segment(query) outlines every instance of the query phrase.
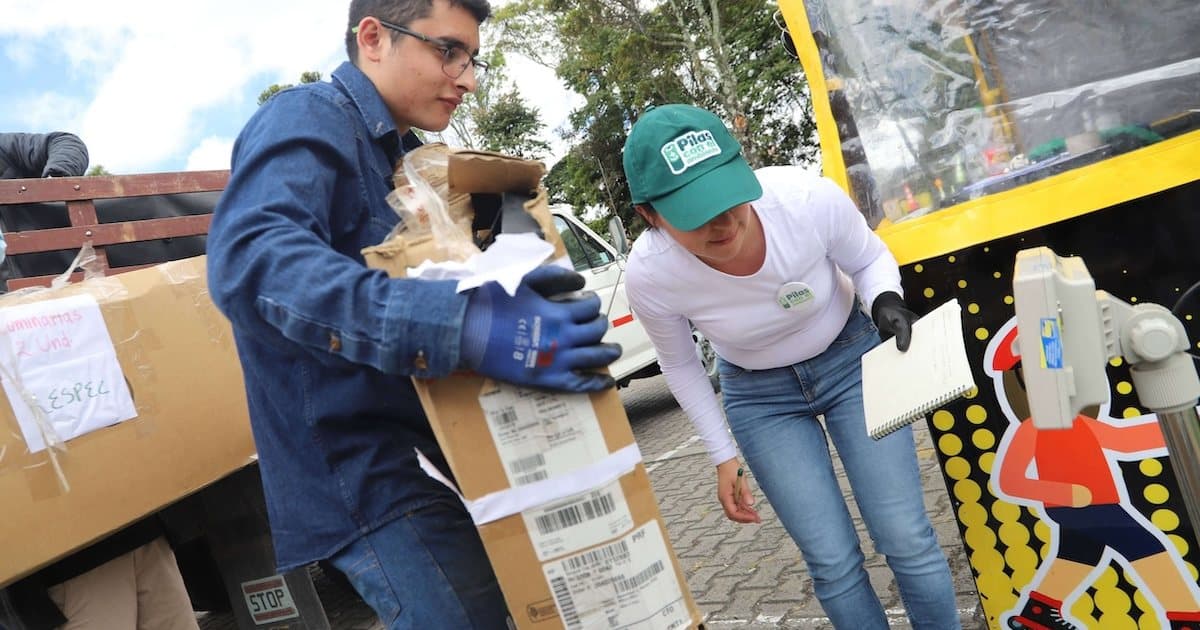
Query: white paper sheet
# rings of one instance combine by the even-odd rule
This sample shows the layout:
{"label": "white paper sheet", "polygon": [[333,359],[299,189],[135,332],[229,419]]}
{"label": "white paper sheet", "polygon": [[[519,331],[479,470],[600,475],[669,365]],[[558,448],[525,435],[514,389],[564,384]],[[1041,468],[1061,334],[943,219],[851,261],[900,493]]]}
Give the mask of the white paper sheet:
{"label": "white paper sheet", "polygon": [[497,281],[509,295],[514,295],[524,275],[544,262],[554,251],[553,246],[532,233],[500,234],[488,249],[464,262],[448,262],[434,263],[426,261],[417,267],[408,269],[407,273],[410,278],[435,279],[459,279],[457,291],[461,293],[493,280]]}
{"label": "white paper sheet", "polygon": [[3,364],[3,385],[30,451],[38,452],[47,448],[30,403],[38,405],[53,431],[64,441],[137,416],[136,410],[98,304],[90,294],[0,308],[0,360]]}

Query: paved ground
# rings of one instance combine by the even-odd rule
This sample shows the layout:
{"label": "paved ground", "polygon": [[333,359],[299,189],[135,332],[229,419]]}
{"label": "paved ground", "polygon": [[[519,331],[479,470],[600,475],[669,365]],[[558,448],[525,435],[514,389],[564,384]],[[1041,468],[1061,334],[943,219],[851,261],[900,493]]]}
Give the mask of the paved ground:
{"label": "paved ground", "polygon": [[[635,381],[621,393],[672,539],[692,591],[710,630],[783,628],[800,629],[831,627],[813,594],[807,572],[795,546],[760,495],[758,506],[764,522],[760,525],[739,525],[726,520],[714,495],[714,475],[706,453],[660,377]],[[945,489],[927,429],[919,422],[917,431],[919,455],[926,484],[926,504],[954,575],[963,627],[968,630],[986,629],[971,573],[954,520],[953,507]],[[378,630],[382,627],[368,608],[352,594],[314,568],[314,580],[334,630]],[[873,584],[882,597],[893,628],[909,628],[895,584],[881,556],[874,554],[859,522]],[[231,615],[202,615],[201,626],[204,630],[233,629]]]}

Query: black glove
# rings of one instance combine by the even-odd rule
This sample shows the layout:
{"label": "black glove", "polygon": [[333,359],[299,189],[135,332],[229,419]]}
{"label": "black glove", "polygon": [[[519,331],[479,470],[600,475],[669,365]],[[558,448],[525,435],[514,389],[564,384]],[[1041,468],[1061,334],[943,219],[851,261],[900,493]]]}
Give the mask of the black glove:
{"label": "black glove", "polygon": [[875,299],[872,308],[872,318],[879,331],[881,340],[885,341],[895,336],[898,349],[902,352],[907,351],[911,341],[912,323],[920,318],[910,310],[897,292],[889,291],[881,294]]}

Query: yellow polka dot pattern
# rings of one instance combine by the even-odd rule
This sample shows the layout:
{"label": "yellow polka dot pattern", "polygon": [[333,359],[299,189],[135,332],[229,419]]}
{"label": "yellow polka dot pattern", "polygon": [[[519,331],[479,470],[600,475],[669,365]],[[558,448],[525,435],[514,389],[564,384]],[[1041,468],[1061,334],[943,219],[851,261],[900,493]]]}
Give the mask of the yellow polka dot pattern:
{"label": "yellow polka dot pattern", "polygon": [[1139,470],[1147,477],[1157,477],[1162,473],[1163,467],[1162,463],[1155,459],[1144,459],[1139,464]]}
{"label": "yellow polka dot pattern", "polygon": [[996,443],[996,437],[989,429],[980,429],[972,433],[972,442],[977,449],[986,450],[992,448]]}
{"label": "yellow polka dot pattern", "polygon": [[1160,505],[1166,502],[1170,492],[1161,484],[1149,484],[1144,491],[1144,495],[1147,500],[1156,505]]}
{"label": "yellow polka dot pattern", "polygon": [[1180,525],[1179,516],[1169,509],[1158,509],[1152,514],[1151,519],[1152,523],[1161,530],[1165,532],[1172,532]]}
{"label": "yellow polka dot pattern", "polygon": [[[1154,614],[1145,614],[1140,617],[1136,627],[1140,630],[1162,630],[1163,626],[1159,622]],[[1145,612],[1153,612],[1153,607],[1147,599],[1141,590],[1135,592],[1133,599],[1135,607],[1139,610]]]}
{"label": "yellow polka dot pattern", "polygon": [[[928,424],[957,517],[961,538],[991,630],[1005,630],[1004,621],[1055,553],[1057,528],[1042,520],[1043,508],[1002,498],[992,478],[998,460],[996,451],[1013,425],[998,401],[1003,395],[982,368],[984,350],[1013,312],[1011,281],[1012,250],[1004,257],[997,247],[988,260],[1003,260],[980,277],[976,253],[966,256],[953,255],[908,267],[905,283],[914,282],[920,291],[913,304],[928,311],[953,296],[964,306],[964,327],[969,356],[975,366],[977,389],[930,415]],[[1157,609],[1139,589],[1137,576],[1127,575],[1119,563],[1109,562],[1067,602],[1070,616],[1090,630],[1124,629],[1168,630]],[[1194,536],[1178,497],[1172,496],[1175,486],[1164,457],[1117,462],[1131,502],[1153,526],[1164,532],[1194,580],[1200,560]],[[1111,416],[1122,419],[1135,419],[1144,415],[1128,376],[1128,367],[1119,357],[1108,362],[1112,387]]]}

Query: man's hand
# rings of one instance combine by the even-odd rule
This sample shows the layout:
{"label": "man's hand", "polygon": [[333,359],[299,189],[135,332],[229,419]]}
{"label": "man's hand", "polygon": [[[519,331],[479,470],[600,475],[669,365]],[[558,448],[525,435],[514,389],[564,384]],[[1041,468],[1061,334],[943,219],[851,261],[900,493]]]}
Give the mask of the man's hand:
{"label": "man's hand", "polygon": [[909,310],[900,295],[892,291],[881,293],[872,304],[872,318],[879,331],[881,340],[885,341],[895,336],[898,349],[902,352],[907,352],[911,341],[912,323],[919,319],[916,314]]}
{"label": "man's hand", "polygon": [[722,463],[717,466],[718,498],[728,519],[741,523],[761,523],[761,518],[753,506],[755,500],[751,492],[746,476],[740,473],[744,470],[735,457]]}
{"label": "man's hand", "polygon": [[621,355],[620,345],[600,343],[608,327],[607,319],[600,313],[601,300],[593,293],[563,297],[584,287],[584,278],[576,272],[554,265],[544,265],[526,274],[514,297],[509,297],[497,283],[489,282],[474,290],[469,299],[462,332],[461,353],[463,366],[499,380],[530,387],[578,392],[600,391],[615,385],[611,376],[590,371],[609,365]]}

